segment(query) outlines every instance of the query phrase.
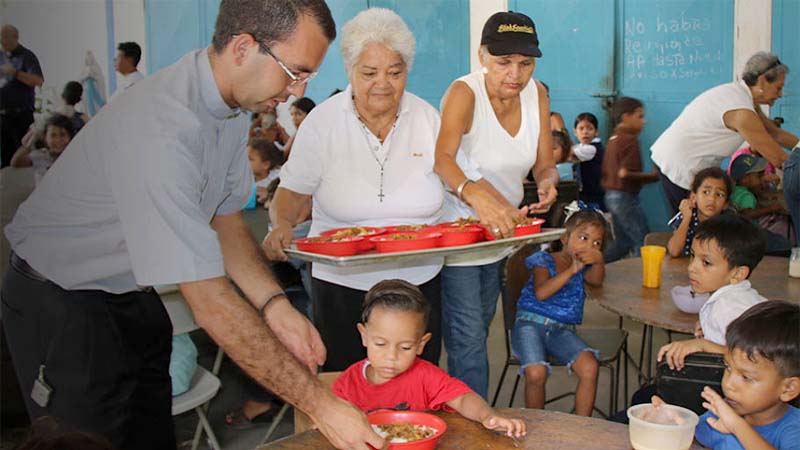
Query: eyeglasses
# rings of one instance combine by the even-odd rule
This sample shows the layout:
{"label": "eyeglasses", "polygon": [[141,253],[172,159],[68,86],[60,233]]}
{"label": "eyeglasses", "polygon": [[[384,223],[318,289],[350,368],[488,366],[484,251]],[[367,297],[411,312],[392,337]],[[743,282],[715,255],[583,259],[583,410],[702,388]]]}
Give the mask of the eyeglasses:
{"label": "eyeglasses", "polygon": [[291,80],[290,86],[294,86],[306,84],[317,75],[318,72],[312,72],[305,75],[302,75],[293,71],[271,51],[267,45],[258,40],[253,36],[254,40],[265,53],[272,57]]}

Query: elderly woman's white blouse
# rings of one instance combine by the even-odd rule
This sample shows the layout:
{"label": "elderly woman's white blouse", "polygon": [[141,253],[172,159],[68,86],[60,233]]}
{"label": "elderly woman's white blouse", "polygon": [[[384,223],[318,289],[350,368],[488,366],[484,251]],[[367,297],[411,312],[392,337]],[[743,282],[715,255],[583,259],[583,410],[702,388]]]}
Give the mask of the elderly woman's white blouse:
{"label": "elderly woman's white blouse", "polygon": [[[282,168],[280,187],[313,197],[312,223],[309,236],[315,236],[328,229],[352,226],[381,226],[403,224],[431,224],[439,222],[444,194],[442,183],[433,170],[435,145],[440,123],[438,112],[432,106],[413,94],[405,92],[401,98],[396,124],[382,144],[364,128],[357,115],[352,101],[352,90],[349,85],[345,91],[332,97],[315,108],[302,123],[298,131],[289,160]],[[435,277],[441,269],[444,260],[440,257],[400,264],[390,263],[344,268],[320,264],[313,264],[312,274],[315,278],[359,290],[367,290],[380,280],[398,278],[419,285]],[[381,168],[378,161],[384,161],[383,200],[378,197],[381,192]]]}

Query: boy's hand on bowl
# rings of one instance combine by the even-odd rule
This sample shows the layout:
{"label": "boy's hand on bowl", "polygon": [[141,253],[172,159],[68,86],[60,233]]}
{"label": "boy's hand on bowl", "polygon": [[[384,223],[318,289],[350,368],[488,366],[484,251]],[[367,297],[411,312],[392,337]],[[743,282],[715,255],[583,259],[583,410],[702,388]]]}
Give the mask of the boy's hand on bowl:
{"label": "boy's hand on bowl", "polygon": [[496,414],[491,414],[482,421],[482,425],[489,430],[494,430],[505,431],[505,434],[510,437],[523,437],[526,433],[526,428],[525,424],[522,420],[504,417],[504,416]]}
{"label": "boy's hand on bowl", "polygon": [[690,354],[703,351],[703,347],[698,339],[692,339],[690,340],[672,342],[661,347],[658,354],[657,361],[661,362],[664,357],[671,370],[683,370],[685,357]]}
{"label": "boy's hand on bowl", "polygon": [[716,430],[724,434],[731,434],[743,420],[719,394],[707,385],[702,392],[701,395],[705,402],[701,405],[719,418],[717,419],[710,417],[706,419],[708,424]]}

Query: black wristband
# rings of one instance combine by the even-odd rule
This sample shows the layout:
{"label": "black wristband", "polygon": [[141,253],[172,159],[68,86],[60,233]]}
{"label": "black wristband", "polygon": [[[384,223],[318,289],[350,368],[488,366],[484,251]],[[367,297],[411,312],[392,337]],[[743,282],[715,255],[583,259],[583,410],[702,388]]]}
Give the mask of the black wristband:
{"label": "black wristband", "polygon": [[264,304],[260,307],[258,308],[259,314],[259,315],[263,317],[263,315],[264,311],[269,304],[275,299],[282,296],[287,298],[285,292],[281,291],[277,293],[276,293],[269,297],[267,299]]}

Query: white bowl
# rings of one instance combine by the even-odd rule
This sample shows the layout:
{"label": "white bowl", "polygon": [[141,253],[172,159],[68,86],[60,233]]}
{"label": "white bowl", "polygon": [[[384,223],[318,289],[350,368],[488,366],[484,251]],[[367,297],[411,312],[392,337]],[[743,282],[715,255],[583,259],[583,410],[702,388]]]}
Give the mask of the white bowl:
{"label": "white bowl", "polygon": [[709,297],[709,294],[704,294],[692,293],[691,286],[676,286],[672,288],[671,293],[673,301],[678,309],[684,312],[692,314],[697,314]]}
{"label": "white bowl", "polygon": [[632,446],[637,450],[688,450],[693,442],[695,428],[699,420],[697,414],[690,410],[682,407],[666,404],[660,407],[675,413],[672,415],[682,418],[682,424],[669,424],[653,423],[639,417],[650,408],[654,408],[651,403],[634,405],[628,409],[627,413],[629,420],[629,435]]}

